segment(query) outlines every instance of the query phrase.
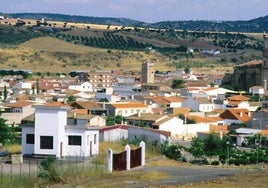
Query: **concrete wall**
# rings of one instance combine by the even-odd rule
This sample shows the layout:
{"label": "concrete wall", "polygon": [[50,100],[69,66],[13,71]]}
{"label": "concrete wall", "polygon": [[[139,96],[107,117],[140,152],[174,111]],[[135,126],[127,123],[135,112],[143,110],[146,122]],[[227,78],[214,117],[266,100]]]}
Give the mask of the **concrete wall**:
{"label": "concrete wall", "polygon": [[22,149],[22,153],[23,155],[28,154],[33,154],[34,152],[34,144],[27,144],[26,141],[26,135],[29,134],[34,134],[34,127],[23,127],[22,130],[22,143],[21,141]]}

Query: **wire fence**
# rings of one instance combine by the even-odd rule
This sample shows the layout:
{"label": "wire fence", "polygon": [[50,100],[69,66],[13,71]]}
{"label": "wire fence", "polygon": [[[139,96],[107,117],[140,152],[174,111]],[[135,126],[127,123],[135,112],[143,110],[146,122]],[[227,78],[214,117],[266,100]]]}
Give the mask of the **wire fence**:
{"label": "wire fence", "polygon": [[[26,176],[30,177],[34,177],[38,178],[38,175],[41,170],[41,162],[44,158],[23,158],[23,160],[19,163],[15,163],[13,162],[11,157],[6,157],[8,158],[1,159],[0,162],[0,181],[6,176],[12,178],[16,176],[17,177],[26,177]],[[90,169],[95,166],[98,165],[98,167],[105,168],[104,165],[91,163],[93,162],[92,161],[93,157],[89,158],[76,156],[68,156],[61,160],[56,160],[56,165],[59,172],[63,173],[67,171],[69,171],[74,174],[80,171],[82,171]]]}

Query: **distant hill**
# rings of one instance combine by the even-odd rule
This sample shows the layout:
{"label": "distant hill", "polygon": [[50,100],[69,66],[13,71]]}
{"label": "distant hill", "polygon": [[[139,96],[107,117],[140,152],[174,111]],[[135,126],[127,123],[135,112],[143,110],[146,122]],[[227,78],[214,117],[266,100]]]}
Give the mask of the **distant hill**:
{"label": "distant hill", "polygon": [[147,23],[126,18],[121,18],[99,17],[84,16],[68,15],[60,14],[38,13],[16,13],[14,14],[9,14],[12,18],[33,19],[39,19],[43,18],[47,20],[54,20],[68,22],[74,22],[89,23],[98,24],[113,25],[117,25],[137,27],[143,27],[147,28],[148,27],[158,28],[173,29],[199,31],[234,32],[245,32],[256,33],[256,32],[260,33],[268,31],[268,16],[261,17],[254,19],[246,21],[220,21],[204,20],[200,20],[192,21],[194,20],[178,21],[166,21],[154,23]]}
{"label": "distant hill", "polygon": [[264,16],[266,17],[261,17],[254,19],[246,21],[207,21],[203,20],[193,21],[172,21],[160,22],[149,25],[152,27],[160,28],[173,29],[189,30],[198,31],[211,31],[216,32],[214,31],[223,32],[238,32],[257,33],[261,33],[267,31],[268,31],[268,16]]}
{"label": "distant hill", "polygon": [[8,14],[13,18],[30,19],[35,19],[35,20],[44,18],[46,20],[50,20],[50,21],[54,20],[58,21],[69,22],[90,23],[95,24],[114,25],[131,26],[139,26],[144,25],[144,22],[137,21],[126,18],[121,18],[101,17],[83,16],[71,15],[59,14],[39,13],[16,13],[12,14]]}

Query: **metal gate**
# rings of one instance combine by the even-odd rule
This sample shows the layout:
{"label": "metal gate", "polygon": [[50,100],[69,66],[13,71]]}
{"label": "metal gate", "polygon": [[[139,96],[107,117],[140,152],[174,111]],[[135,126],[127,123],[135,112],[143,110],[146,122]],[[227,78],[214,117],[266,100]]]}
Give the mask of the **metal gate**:
{"label": "metal gate", "polygon": [[115,154],[113,154],[113,169],[118,171],[122,170],[126,170],[126,160],[127,160],[126,156],[127,152],[125,151],[123,151],[123,152]]}
{"label": "metal gate", "polygon": [[139,148],[135,150],[131,150],[131,157],[130,168],[135,168],[133,167],[141,166],[141,147],[139,147]]}

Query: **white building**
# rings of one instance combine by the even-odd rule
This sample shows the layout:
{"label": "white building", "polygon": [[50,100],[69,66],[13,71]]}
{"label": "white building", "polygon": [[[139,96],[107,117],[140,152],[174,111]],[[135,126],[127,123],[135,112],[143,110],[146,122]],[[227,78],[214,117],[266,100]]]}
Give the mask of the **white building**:
{"label": "white building", "polygon": [[199,97],[191,98],[193,97],[188,97],[187,99],[182,102],[182,106],[184,107],[188,107],[192,110],[195,111],[206,112],[210,112],[214,110],[214,105],[208,98],[204,97]]}
{"label": "white building", "polygon": [[67,87],[69,88],[67,89],[74,90],[82,92],[92,92],[93,90],[92,84],[88,82],[84,82],[80,83],[71,84]]}
{"label": "white building", "polygon": [[52,155],[58,158],[63,158],[69,156],[76,156],[85,157],[94,155],[98,154],[99,139],[99,132],[98,128],[94,126],[77,125],[67,125],[67,113],[71,108],[68,106],[63,106],[58,103],[50,105],[34,105],[35,111],[34,119],[27,119],[22,122],[22,155]]}

